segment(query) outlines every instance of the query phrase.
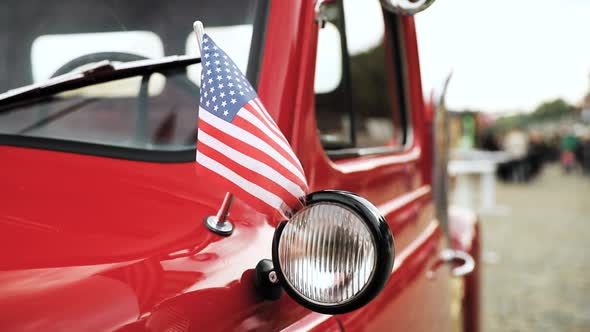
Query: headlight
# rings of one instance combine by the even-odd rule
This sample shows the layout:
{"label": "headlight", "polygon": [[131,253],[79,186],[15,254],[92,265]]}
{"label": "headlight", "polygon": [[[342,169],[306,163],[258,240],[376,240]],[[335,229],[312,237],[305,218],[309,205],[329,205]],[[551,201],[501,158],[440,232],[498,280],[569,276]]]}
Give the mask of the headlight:
{"label": "headlight", "polygon": [[275,234],[273,245],[273,264],[282,286],[289,295],[303,305],[314,311],[333,314],[351,311],[365,304],[375,297],[385,284],[391,272],[393,264],[393,237],[387,223],[374,206],[366,200],[351,193],[339,191],[322,191],[308,195],[305,207],[299,211],[289,220],[280,224]]}

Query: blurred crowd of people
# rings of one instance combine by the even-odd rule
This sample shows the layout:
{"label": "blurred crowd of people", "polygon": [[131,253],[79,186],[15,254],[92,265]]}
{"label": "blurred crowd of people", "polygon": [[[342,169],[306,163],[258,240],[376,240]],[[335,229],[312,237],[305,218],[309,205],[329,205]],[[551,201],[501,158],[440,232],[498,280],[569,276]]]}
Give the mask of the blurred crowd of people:
{"label": "blurred crowd of people", "polygon": [[564,173],[579,172],[590,176],[590,127],[580,127],[576,128],[562,127],[559,131],[545,132],[517,128],[501,134],[496,134],[489,132],[484,135],[481,142],[481,148],[490,151],[504,151],[507,155],[506,161],[502,162],[498,168],[498,176],[503,180],[513,182],[525,182],[534,178],[539,172],[544,164],[550,162],[559,162]]}

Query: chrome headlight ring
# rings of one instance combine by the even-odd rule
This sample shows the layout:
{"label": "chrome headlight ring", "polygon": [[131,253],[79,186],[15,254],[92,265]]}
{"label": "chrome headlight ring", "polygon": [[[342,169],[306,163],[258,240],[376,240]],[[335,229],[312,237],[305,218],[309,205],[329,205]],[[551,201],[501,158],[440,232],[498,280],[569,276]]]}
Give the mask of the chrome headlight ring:
{"label": "chrome headlight ring", "polygon": [[394,240],[391,231],[384,218],[373,204],[358,195],[349,192],[328,190],[308,194],[305,207],[295,213],[289,220],[281,222],[278,226],[273,239],[272,254],[273,265],[282,288],[297,302],[313,311],[328,314],[338,314],[355,310],[372,300],[384,287],[391,273],[394,261]]}

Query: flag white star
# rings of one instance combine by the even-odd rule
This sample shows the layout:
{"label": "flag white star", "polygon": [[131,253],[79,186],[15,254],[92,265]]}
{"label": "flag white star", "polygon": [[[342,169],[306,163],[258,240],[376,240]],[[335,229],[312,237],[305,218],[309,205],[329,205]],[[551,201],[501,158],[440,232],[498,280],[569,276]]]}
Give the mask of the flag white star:
{"label": "flag white star", "polygon": [[226,110],[223,112],[224,116],[228,116],[229,112]]}
{"label": "flag white star", "polygon": [[224,100],[221,104],[222,107],[225,107],[227,104]]}
{"label": "flag white star", "polygon": [[238,101],[236,99],[232,98],[231,101],[232,104],[234,104]]}

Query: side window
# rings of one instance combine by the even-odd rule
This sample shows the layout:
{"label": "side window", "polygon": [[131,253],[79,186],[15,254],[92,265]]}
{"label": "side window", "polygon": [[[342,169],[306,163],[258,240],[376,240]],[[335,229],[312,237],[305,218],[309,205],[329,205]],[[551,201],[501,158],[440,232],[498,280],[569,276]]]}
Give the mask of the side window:
{"label": "side window", "polygon": [[327,6],[328,23],[319,33],[314,89],[316,96],[316,115],[321,142],[330,155],[340,155],[361,154],[365,151],[388,151],[404,146],[407,131],[402,80],[398,17],[382,10],[378,0],[340,0]]}

